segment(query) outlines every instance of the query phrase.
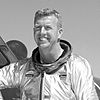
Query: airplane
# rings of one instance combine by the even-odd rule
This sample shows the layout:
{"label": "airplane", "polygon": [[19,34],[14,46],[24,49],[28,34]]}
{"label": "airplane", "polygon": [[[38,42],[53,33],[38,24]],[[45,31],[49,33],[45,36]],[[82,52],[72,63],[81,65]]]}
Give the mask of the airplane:
{"label": "airplane", "polygon": [[[25,45],[21,42],[17,40],[11,40],[5,43],[5,42],[0,35],[0,68],[4,67],[4,66],[9,64],[13,62],[15,62],[22,59],[27,58],[27,49]],[[13,98],[20,98],[20,89],[18,88],[9,88],[1,90],[2,95],[4,99],[5,100],[14,100],[12,99],[16,100]],[[94,77],[94,81],[95,87],[99,98],[100,100],[100,78]]]}
{"label": "airplane", "polygon": [[27,49],[25,45],[20,41],[16,40],[11,40],[5,43],[5,42],[0,35],[0,68],[6,65],[17,61],[22,59],[27,58]]}
{"label": "airplane", "polygon": [[0,68],[13,62],[19,61],[18,60],[17,58],[8,46],[1,37],[0,35]]}

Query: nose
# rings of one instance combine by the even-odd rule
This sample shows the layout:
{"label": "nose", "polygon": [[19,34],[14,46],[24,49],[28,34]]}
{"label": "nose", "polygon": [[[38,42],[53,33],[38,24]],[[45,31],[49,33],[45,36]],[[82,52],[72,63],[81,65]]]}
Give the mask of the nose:
{"label": "nose", "polygon": [[41,29],[41,34],[45,34],[46,32],[45,28],[43,26]]}

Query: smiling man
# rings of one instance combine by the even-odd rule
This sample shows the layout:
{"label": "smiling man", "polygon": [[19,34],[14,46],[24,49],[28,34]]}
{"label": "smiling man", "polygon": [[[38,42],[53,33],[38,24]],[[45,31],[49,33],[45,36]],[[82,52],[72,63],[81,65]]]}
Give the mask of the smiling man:
{"label": "smiling man", "polygon": [[93,78],[90,66],[86,59],[72,53],[72,48],[70,44],[70,43],[65,40],[61,40],[61,37],[63,33],[62,26],[61,17],[59,13],[55,10],[48,9],[44,9],[36,12],[35,16],[34,25],[34,38],[38,46],[33,52],[32,59],[35,65],[35,69],[41,74],[40,96],[41,100],[47,99],[47,98],[51,100],[94,100],[98,100],[94,85]]}
{"label": "smiling man", "polygon": [[80,56],[72,53],[72,49],[71,45],[68,41],[64,40],[61,39],[62,33],[63,35],[61,16],[56,10],[52,10],[47,8],[47,9],[38,10],[35,14],[34,23],[34,29],[33,27],[34,33],[34,38],[37,45],[37,48],[33,50],[32,55],[29,59],[15,63],[11,64],[12,65],[7,66],[0,70],[0,88],[4,88],[14,86],[20,86],[21,94],[20,96],[21,100],[98,100],[98,99],[94,84],[92,72],[89,64],[87,60]]}

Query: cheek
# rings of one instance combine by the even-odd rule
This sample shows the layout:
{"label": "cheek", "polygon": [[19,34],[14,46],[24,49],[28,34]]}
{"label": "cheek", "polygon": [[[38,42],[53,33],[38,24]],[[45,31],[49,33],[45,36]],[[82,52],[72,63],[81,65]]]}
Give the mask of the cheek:
{"label": "cheek", "polygon": [[36,43],[38,40],[38,36],[35,32],[34,35],[34,39]]}
{"label": "cheek", "polygon": [[37,38],[39,34],[39,32],[34,32],[34,38]]}
{"label": "cheek", "polygon": [[57,31],[53,31],[52,34],[52,35],[55,39],[58,38],[58,34]]}

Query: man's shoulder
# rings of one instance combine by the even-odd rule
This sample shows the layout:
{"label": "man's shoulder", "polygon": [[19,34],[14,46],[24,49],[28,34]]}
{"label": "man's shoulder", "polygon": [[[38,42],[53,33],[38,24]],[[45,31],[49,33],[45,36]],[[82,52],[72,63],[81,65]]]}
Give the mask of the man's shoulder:
{"label": "man's shoulder", "polygon": [[29,66],[27,66],[30,62],[31,64],[31,58],[24,58],[26,59],[18,60],[18,61],[11,64],[10,65],[10,66],[13,65],[15,69],[16,70],[20,70],[25,69]]}
{"label": "man's shoulder", "polygon": [[70,57],[70,59],[73,63],[75,61],[82,62],[88,62],[87,59],[77,54],[73,53],[72,53]]}
{"label": "man's shoulder", "polygon": [[26,58],[21,60],[20,60],[16,63],[19,63],[17,64],[21,66],[22,65],[29,62],[31,58]]}
{"label": "man's shoulder", "polygon": [[73,54],[72,52],[70,59],[69,60],[71,67],[72,71],[73,69],[79,71],[83,71],[88,70],[86,71],[91,70],[90,65],[86,58],[83,57],[77,54]]}

